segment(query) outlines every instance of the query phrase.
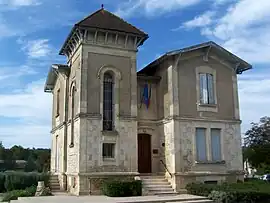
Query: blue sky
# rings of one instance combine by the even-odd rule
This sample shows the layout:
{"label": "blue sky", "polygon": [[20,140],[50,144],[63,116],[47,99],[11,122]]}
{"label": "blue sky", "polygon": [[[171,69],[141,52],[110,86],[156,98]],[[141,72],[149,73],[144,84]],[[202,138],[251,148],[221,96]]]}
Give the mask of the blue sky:
{"label": "blue sky", "polygon": [[270,99],[270,72],[269,68],[270,60],[270,11],[270,0],[264,0],[149,0],[87,0],[0,0],[0,136],[0,140],[8,147],[18,144],[27,147],[50,147],[51,111],[51,105],[52,95],[43,93],[44,82],[51,63],[65,63],[65,58],[57,55],[73,24],[100,8],[101,3],[105,4],[106,9],[119,15],[129,22],[148,33],[150,37],[139,51],[138,56],[138,70],[167,51],[180,48],[202,42],[212,40],[228,49],[253,65],[254,69],[239,76],[239,89],[242,125],[242,132],[249,128],[252,121],[257,122],[261,116],[270,116]]}

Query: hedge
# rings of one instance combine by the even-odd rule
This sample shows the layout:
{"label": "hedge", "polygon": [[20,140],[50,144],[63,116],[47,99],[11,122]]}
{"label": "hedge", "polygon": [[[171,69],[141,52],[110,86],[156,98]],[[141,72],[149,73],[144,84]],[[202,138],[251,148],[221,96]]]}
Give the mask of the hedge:
{"label": "hedge", "polygon": [[34,186],[27,188],[24,190],[15,190],[5,193],[3,197],[2,202],[6,202],[12,200],[17,200],[19,196],[20,197],[28,197],[35,196],[36,188],[37,187]]}
{"label": "hedge", "polygon": [[48,186],[49,182],[49,177],[51,176],[47,173],[41,173],[33,172],[29,173],[23,172],[13,172],[9,171],[11,172],[6,172],[0,173],[0,192],[2,193],[7,191],[18,190],[22,190],[29,187],[33,186],[37,186],[39,180],[40,181],[44,181],[46,186]]}
{"label": "hedge", "polygon": [[102,191],[103,195],[109,196],[112,197],[120,197],[137,196],[141,196],[142,194],[142,183],[140,180],[128,181],[107,181],[109,180],[102,182]]}
{"label": "hedge", "polygon": [[270,184],[260,181],[254,181],[256,182],[237,183],[229,184],[223,183],[225,184],[215,185],[198,183],[188,184],[186,188],[190,194],[196,195],[205,196],[215,201],[216,202],[233,203],[237,202],[246,203],[270,203]]}

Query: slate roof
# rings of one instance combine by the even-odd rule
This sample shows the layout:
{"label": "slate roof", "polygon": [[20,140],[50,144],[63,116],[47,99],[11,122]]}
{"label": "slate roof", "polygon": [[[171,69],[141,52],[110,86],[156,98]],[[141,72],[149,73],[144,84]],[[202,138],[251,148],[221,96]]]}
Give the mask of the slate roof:
{"label": "slate roof", "polygon": [[157,59],[153,61],[145,67],[138,71],[137,74],[142,75],[154,74],[155,73],[157,69],[159,64],[164,60],[171,56],[182,54],[202,49],[211,47],[211,51],[214,51],[224,59],[233,64],[238,64],[237,71],[236,69],[237,74],[241,74],[243,72],[252,68],[252,65],[230,52],[221,46],[212,41],[207,42],[191,46],[176,50],[172,51],[170,51],[166,53]]}
{"label": "slate roof", "polygon": [[134,26],[128,23],[121,18],[104,9],[101,9],[88,16],[76,24],[76,26],[87,27],[97,28],[109,30],[117,31],[139,35],[145,36],[148,35]]}
{"label": "slate roof", "polygon": [[57,75],[58,73],[62,71],[62,72],[64,71],[68,76],[70,69],[71,68],[67,65],[63,64],[53,64],[50,68],[49,72],[48,73],[44,89],[44,92],[51,92],[54,87],[56,81],[58,76]]}
{"label": "slate roof", "polygon": [[122,32],[136,35],[143,38],[143,39],[140,45],[148,38],[148,35],[139,29],[125,21],[121,18],[108,11],[103,8],[99,10],[88,16],[79,22],[74,25],[72,29],[64,43],[59,53],[61,55],[63,55],[64,48],[71,37],[73,33],[76,28],[87,28],[102,29],[106,30]]}

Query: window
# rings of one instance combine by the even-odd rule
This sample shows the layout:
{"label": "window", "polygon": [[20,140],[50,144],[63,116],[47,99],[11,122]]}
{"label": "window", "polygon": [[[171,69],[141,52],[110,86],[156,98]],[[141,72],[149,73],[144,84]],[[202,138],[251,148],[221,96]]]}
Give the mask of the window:
{"label": "window", "polygon": [[103,88],[104,86],[103,93],[103,130],[108,131],[112,131],[114,126],[113,125],[113,78],[112,74],[107,72],[107,73],[104,74]]}
{"label": "window", "polygon": [[56,108],[56,117],[59,116],[60,108],[60,89],[57,90],[57,95]]}
{"label": "window", "polygon": [[75,86],[73,86],[71,94],[71,137],[70,146],[72,147],[74,144],[74,125],[75,109],[75,98],[76,94],[75,96],[76,91]]}
{"label": "window", "polygon": [[103,158],[115,158],[115,144],[113,143],[103,143],[102,154]]}
{"label": "window", "polygon": [[200,82],[200,103],[203,104],[215,104],[214,89],[214,78],[212,74],[206,73],[201,73],[199,74]]}
{"label": "window", "polygon": [[204,128],[196,128],[196,151],[197,161],[207,161],[206,140],[206,129]]}
{"label": "window", "polygon": [[221,130],[219,129],[211,129],[211,147],[212,157],[212,161],[221,161],[221,142],[220,138]]}

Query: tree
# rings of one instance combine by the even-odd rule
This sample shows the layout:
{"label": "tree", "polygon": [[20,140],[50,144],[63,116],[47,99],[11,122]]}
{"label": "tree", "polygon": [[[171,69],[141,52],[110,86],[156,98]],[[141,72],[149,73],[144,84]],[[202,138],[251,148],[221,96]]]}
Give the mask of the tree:
{"label": "tree", "polygon": [[252,125],[251,129],[246,132],[245,135],[245,146],[243,150],[243,155],[246,160],[247,158],[249,162],[253,167],[258,168],[264,167],[265,168],[269,168],[270,164],[270,117],[262,117],[259,122],[260,123],[252,123]]}
{"label": "tree", "polygon": [[32,158],[33,157],[29,157],[29,159],[27,161],[24,171],[27,172],[31,172],[37,170],[37,168],[36,164]]}

